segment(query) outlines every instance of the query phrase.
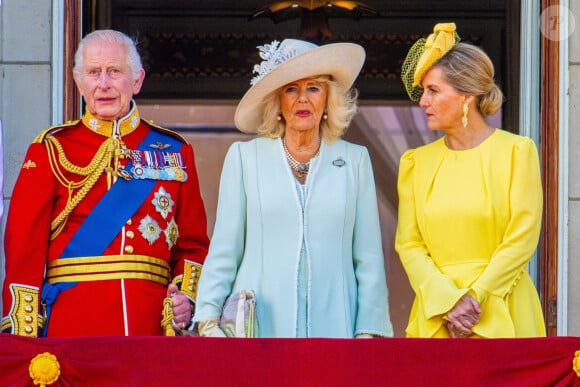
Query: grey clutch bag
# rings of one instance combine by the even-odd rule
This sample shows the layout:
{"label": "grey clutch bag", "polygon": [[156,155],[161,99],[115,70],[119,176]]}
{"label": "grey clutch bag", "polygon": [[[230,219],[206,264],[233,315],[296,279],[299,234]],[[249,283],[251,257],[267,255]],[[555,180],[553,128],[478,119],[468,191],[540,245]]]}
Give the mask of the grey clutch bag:
{"label": "grey clutch bag", "polygon": [[220,321],[220,327],[228,337],[234,337],[251,338],[259,336],[258,329],[258,321],[256,307],[256,300],[254,290],[242,290],[228,296],[224,304]]}

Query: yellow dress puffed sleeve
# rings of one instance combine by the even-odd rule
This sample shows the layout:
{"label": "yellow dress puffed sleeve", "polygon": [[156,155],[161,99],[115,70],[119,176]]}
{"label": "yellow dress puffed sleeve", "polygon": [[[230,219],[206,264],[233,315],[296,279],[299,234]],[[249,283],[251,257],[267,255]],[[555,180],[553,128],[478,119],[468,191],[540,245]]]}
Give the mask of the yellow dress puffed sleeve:
{"label": "yellow dress puffed sleeve", "polygon": [[[428,180],[433,171],[416,166],[415,159],[415,150],[411,149],[404,153],[400,160],[398,182],[398,193],[399,197],[398,220],[395,242],[395,246],[416,296],[410,314],[407,330],[407,337],[430,337],[437,336],[436,332],[446,330],[443,324],[443,315],[454,306],[457,302],[470,289],[458,289],[453,280],[441,272],[430,255],[423,237],[421,224],[423,205],[422,200],[426,194],[426,186],[424,182]],[[434,168],[437,164],[433,159],[431,164]]]}
{"label": "yellow dress puffed sleeve", "polygon": [[476,336],[492,338],[497,337],[532,337],[545,335],[543,316],[537,292],[526,268],[536,248],[540,233],[542,212],[542,190],[537,149],[531,139],[498,129],[478,147],[462,151],[454,151],[447,148],[442,139],[405,153],[401,158],[398,183],[399,201],[399,214],[395,246],[415,294],[406,333],[410,337],[449,337],[442,318],[467,293],[479,302],[482,312],[480,320],[472,329]]}
{"label": "yellow dress puffed sleeve", "polygon": [[538,154],[536,146],[530,138],[521,136],[521,140],[514,144],[510,155],[509,169],[504,167],[506,175],[503,179],[508,183],[506,208],[509,213],[509,218],[503,230],[502,241],[497,246],[486,268],[472,286],[482,307],[483,313],[479,324],[474,327],[474,332],[485,337],[523,337],[545,335],[543,316],[537,300],[537,293],[526,268],[537,246],[542,223],[543,195]]}
{"label": "yellow dress puffed sleeve", "polygon": [[504,234],[502,242],[497,247],[488,266],[474,285],[495,296],[503,298],[507,295],[518,279],[520,273],[524,270],[536,248],[538,241],[541,227],[543,199],[538,155],[536,147],[529,138],[523,138],[520,142],[514,146],[512,156],[512,166],[509,196],[509,211],[511,215]]}

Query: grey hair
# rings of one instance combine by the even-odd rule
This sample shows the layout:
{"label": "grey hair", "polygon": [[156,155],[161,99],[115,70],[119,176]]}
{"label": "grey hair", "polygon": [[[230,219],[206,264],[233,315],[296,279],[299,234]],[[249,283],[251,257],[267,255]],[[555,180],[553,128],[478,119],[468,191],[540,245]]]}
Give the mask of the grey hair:
{"label": "grey hair", "polygon": [[136,80],[140,78],[142,67],[143,69],[141,58],[137,50],[135,41],[120,31],[112,30],[95,30],[84,37],[79,44],[75,54],[75,64],[72,72],[78,77],[81,75],[81,70],[83,63],[83,54],[85,46],[90,43],[107,44],[115,44],[123,46],[125,48],[127,55],[127,60],[133,76],[133,80]]}
{"label": "grey hair", "polygon": [[[320,136],[328,143],[332,143],[341,138],[347,129],[352,119],[357,111],[357,101],[358,93],[356,89],[352,88],[346,88],[329,77],[330,76],[324,76],[313,77],[312,79],[323,84],[327,89],[327,97],[326,110],[328,118],[322,121],[320,125]],[[265,97],[263,101],[262,122],[257,131],[259,135],[270,138],[279,138],[284,136],[285,132],[285,124],[284,120],[278,120],[278,116],[280,111],[280,100],[279,93],[280,89],[276,89]]]}

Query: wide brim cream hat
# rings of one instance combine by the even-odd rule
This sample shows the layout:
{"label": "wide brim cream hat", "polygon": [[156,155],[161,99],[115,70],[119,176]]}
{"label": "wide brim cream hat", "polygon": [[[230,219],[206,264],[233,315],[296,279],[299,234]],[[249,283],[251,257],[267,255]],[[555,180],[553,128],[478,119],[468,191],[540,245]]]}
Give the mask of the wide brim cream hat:
{"label": "wide brim cream hat", "polygon": [[289,83],[302,79],[322,75],[329,75],[334,80],[346,88],[350,88],[356,79],[364,63],[365,57],[365,51],[362,46],[352,43],[335,43],[319,46],[306,41],[294,39],[285,39],[280,43],[276,41],[258,47],[262,60],[260,64],[255,65],[253,71],[257,75],[252,79],[250,88],[243,96],[236,109],[234,119],[236,127],[241,131],[247,133],[256,133],[263,119],[262,115],[264,98],[270,93]]}

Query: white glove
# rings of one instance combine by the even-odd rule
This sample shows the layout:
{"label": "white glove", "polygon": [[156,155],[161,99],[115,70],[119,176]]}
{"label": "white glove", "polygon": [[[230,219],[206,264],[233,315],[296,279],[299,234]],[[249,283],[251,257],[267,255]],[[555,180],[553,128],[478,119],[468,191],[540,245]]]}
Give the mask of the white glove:
{"label": "white glove", "polygon": [[205,337],[226,337],[226,336],[222,329],[218,326],[219,317],[215,317],[206,320],[202,320],[198,322],[198,331],[200,336]]}
{"label": "white glove", "polygon": [[362,333],[361,334],[357,334],[355,338],[359,339],[366,338],[373,338],[374,336],[370,334]]}

